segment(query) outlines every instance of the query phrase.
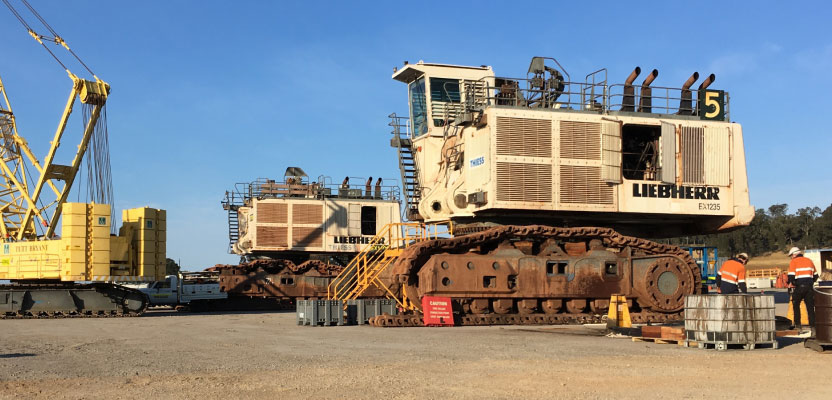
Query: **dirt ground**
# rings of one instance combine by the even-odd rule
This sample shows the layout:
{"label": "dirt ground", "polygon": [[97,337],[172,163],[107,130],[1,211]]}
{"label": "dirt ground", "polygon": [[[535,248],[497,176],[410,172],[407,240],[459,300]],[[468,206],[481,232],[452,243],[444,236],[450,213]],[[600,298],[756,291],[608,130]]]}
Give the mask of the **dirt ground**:
{"label": "dirt ground", "polygon": [[769,268],[778,268],[785,271],[788,269],[790,258],[786,253],[774,252],[763,255],[752,257],[749,260],[746,266],[749,270]]}
{"label": "dirt ground", "polygon": [[[424,398],[641,398],[650,397],[697,398],[787,398],[794,395],[799,381],[803,398],[831,398],[832,386],[826,376],[832,357],[805,349],[795,338],[782,341],[780,350],[733,350],[726,352],[684,348],[676,345],[633,342],[628,338],[607,338],[600,327],[543,327],[531,326],[430,328],[314,327],[296,326],[294,313],[179,314],[172,312],[153,312],[141,318],[31,320],[2,320],[0,324],[0,398],[48,398],[52,399],[133,398],[205,399],[222,398],[388,398],[401,399]],[[819,378],[812,383],[806,382],[806,375]]]}

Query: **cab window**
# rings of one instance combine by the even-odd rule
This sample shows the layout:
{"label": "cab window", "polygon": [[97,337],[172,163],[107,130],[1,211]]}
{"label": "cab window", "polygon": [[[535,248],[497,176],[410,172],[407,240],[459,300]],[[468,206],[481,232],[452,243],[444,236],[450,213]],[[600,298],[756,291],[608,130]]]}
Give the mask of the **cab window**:
{"label": "cab window", "polygon": [[454,103],[458,104],[461,103],[460,87],[460,83],[458,79],[436,78],[430,78],[430,97],[433,126],[439,127],[443,126],[447,123],[446,119],[453,119],[456,115],[457,107],[450,105]]}
{"label": "cab window", "polygon": [[437,78],[430,78],[431,98],[432,101],[436,101],[456,103],[460,103],[461,101],[459,80],[455,79]]}
{"label": "cab window", "polygon": [[420,136],[426,133],[428,129],[427,122],[427,109],[425,87],[425,78],[421,78],[409,84],[410,100],[410,109],[412,128],[414,136]]}

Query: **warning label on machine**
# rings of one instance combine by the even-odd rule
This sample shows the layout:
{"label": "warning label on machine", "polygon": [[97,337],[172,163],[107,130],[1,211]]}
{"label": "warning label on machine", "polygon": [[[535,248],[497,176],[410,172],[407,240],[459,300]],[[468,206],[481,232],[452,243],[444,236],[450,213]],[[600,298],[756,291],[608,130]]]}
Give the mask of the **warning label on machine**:
{"label": "warning label on machine", "polygon": [[448,297],[437,297],[425,296],[422,300],[422,309],[424,313],[424,324],[427,326],[453,326],[454,324],[451,299]]}

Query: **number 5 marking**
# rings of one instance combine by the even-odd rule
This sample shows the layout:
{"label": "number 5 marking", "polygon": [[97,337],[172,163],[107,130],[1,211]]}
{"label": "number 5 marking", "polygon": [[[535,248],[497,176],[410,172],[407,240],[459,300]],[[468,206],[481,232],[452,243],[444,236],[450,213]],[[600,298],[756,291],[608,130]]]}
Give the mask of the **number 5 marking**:
{"label": "number 5 marking", "polygon": [[717,92],[705,92],[705,104],[708,108],[713,107],[713,112],[706,112],[705,115],[706,118],[713,118],[719,115],[720,111],[720,105],[717,100],[719,93]]}

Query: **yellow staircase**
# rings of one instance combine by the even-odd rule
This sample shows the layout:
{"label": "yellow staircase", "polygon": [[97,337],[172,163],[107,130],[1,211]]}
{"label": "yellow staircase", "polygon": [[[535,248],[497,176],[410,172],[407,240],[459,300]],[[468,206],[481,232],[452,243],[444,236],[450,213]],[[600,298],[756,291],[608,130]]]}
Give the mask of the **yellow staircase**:
{"label": "yellow staircase", "polygon": [[400,307],[407,309],[413,308],[405,298],[399,299],[392,292],[379,278],[382,272],[397,259],[404,249],[415,243],[426,240],[452,236],[452,225],[448,222],[431,224],[413,223],[393,223],[385,225],[382,229],[370,242],[346,267],[328,286],[328,300],[342,300],[346,307],[346,301],[358,298],[371,286],[379,288],[387,298],[396,300]]}

